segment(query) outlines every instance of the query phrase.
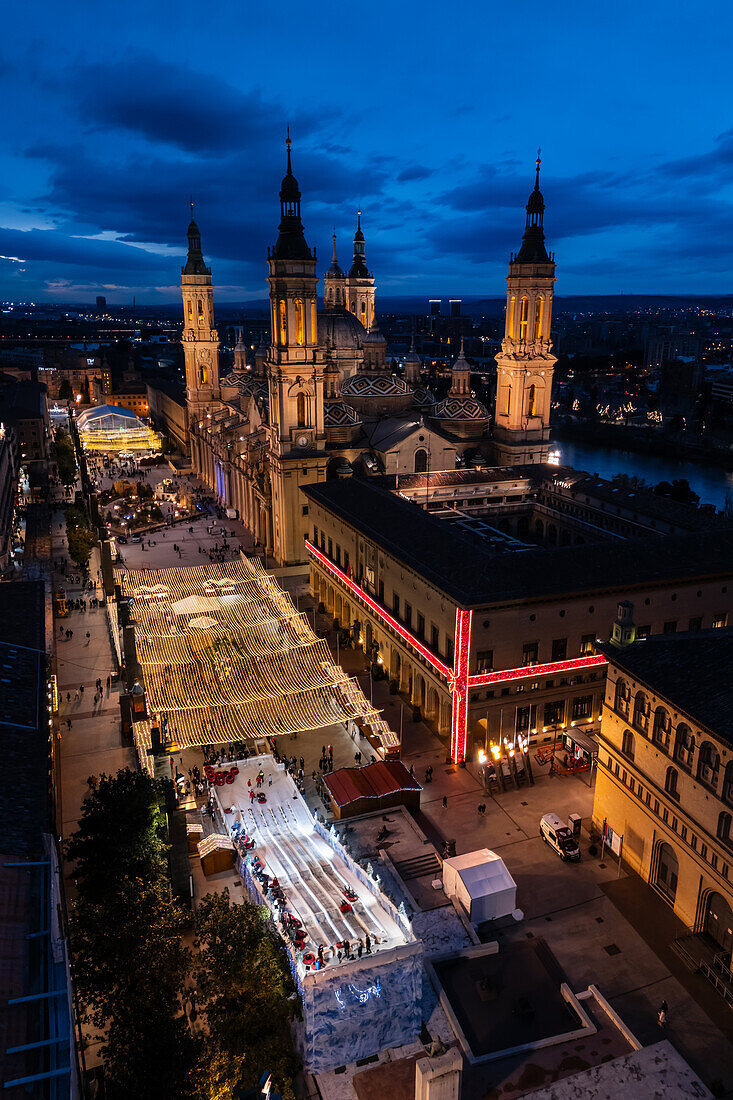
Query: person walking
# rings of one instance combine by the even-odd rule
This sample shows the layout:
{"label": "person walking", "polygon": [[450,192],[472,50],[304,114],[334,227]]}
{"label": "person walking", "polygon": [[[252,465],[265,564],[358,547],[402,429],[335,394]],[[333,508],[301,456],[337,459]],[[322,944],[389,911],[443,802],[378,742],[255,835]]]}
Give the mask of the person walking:
{"label": "person walking", "polygon": [[668,1005],[665,998],[662,1002],[658,1014],[658,1024],[661,1028],[665,1027],[667,1023]]}
{"label": "person walking", "polygon": [[365,939],[365,948],[366,954],[371,954],[371,938],[369,933],[367,932]]}
{"label": "person walking", "polygon": [[85,644],[87,647],[90,643],[90,638],[91,636],[89,631],[87,631],[86,634],[86,640]]}
{"label": "person walking", "polygon": [[447,796],[443,796],[442,803],[442,809],[447,810],[448,805],[448,801]]}

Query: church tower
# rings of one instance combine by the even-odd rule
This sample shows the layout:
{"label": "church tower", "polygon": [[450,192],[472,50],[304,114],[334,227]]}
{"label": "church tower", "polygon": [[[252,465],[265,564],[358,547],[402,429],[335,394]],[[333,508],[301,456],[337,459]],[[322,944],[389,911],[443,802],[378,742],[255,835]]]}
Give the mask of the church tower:
{"label": "church tower", "polygon": [[191,202],[191,221],[188,228],[188,250],[187,261],[182,270],[182,291],[184,314],[182,341],[184,353],[186,384],[186,397],[189,421],[197,419],[209,411],[212,403],[220,400],[219,376],[219,346],[218,333],[214,327],[213,304],[213,289],[211,271],[205,264],[201,248],[201,233],[193,217],[193,202]]}
{"label": "church tower", "polygon": [[324,278],[324,306],[328,309],[346,307],[346,277],[338,262],[336,243],[336,232],[333,236],[333,243],[332,262]]}
{"label": "church tower", "polygon": [[510,257],[507,281],[507,298],[504,339],[497,360],[497,387],[493,429],[493,443],[498,464],[505,465],[546,462],[550,451],[550,416],[553,374],[556,358],[552,355],[551,330],[552,302],[555,274],[554,254],[547,254],[543,230],[544,201],[539,185],[540,157],[537,153],[535,186],[526,205],[526,224],[520,252]]}
{"label": "church tower", "polygon": [[243,337],[243,331],[240,327],[238,331],[237,342],[234,351],[234,372],[240,373],[248,370],[247,360],[247,349]]}
{"label": "church tower", "polygon": [[365,240],[361,225],[361,210],[358,214],[357,229],[354,238],[354,250],[352,263],[346,283],[346,306],[361,322],[365,329],[370,330],[374,323],[375,307],[375,282],[366,264],[365,255]]}
{"label": "church tower", "polygon": [[272,337],[266,364],[269,387],[270,470],[272,491],[272,543],[276,557],[283,564],[303,561],[303,539],[308,532],[307,505],[299,490],[300,485],[325,480],[328,458],[325,451],[324,400],[324,361],[318,346],[316,297],[317,291],[316,254],[307,245],[301,220],[301,193],[291,165],[291,140],[287,138],[287,169],[280,191],[281,217],[277,242],[268,252]]}

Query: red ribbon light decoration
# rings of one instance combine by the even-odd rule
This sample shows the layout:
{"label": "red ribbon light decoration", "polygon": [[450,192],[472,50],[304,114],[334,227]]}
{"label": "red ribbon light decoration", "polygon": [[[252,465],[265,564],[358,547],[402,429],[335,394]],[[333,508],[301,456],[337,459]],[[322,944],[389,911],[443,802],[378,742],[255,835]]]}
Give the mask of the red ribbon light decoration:
{"label": "red ribbon light decoration", "polygon": [[455,764],[465,759],[468,719],[469,689],[532,677],[549,676],[606,665],[606,658],[598,653],[567,660],[474,674],[469,674],[472,619],[472,610],[457,608],[454,644],[454,667],[449,668],[363,589],[333,563],[310,541],[306,539],[305,544],[308,551],[351,592],[425,659],[445,680],[453,699],[451,733],[451,759]]}

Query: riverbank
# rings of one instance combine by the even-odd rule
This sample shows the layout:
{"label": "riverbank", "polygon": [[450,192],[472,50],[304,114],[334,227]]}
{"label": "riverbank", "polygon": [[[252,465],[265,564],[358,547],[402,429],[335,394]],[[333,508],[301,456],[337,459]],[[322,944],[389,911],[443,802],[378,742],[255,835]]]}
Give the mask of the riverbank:
{"label": "riverbank", "polygon": [[726,446],[710,440],[690,439],[681,434],[668,436],[649,428],[602,423],[579,422],[565,420],[553,426],[553,437],[556,441],[588,444],[592,446],[651,455],[676,461],[681,459],[701,465],[710,465],[725,471],[733,471],[733,444]]}
{"label": "riverbank", "polygon": [[590,442],[553,437],[553,448],[558,454],[559,464],[582,470],[609,480],[618,475],[638,477],[653,486],[662,481],[672,482],[684,478],[698,496],[702,505],[711,505],[717,509],[723,509],[733,498],[733,473],[725,470],[718,464],[706,465],[681,458],[678,453],[669,458],[653,452],[642,453],[602,445],[595,436]]}

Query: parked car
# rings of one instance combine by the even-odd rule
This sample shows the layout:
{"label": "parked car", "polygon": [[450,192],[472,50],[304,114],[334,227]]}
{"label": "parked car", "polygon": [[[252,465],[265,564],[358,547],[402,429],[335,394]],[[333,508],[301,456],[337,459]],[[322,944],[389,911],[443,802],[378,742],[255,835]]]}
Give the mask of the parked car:
{"label": "parked car", "polygon": [[126,545],[128,541],[127,537],[120,535],[116,536],[116,540],[119,544],[123,544]]}
{"label": "parked car", "polygon": [[559,854],[563,861],[578,862],[581,857],[581,852],[578,844],[574,837],[570,828],[554,813],[547,813],[540,820],[540,836]]}
{"label": "parked car", "polygon": [[142,542],[142,540],[141,536],[133,536],[131,540],[132,544],[138,544]]}

